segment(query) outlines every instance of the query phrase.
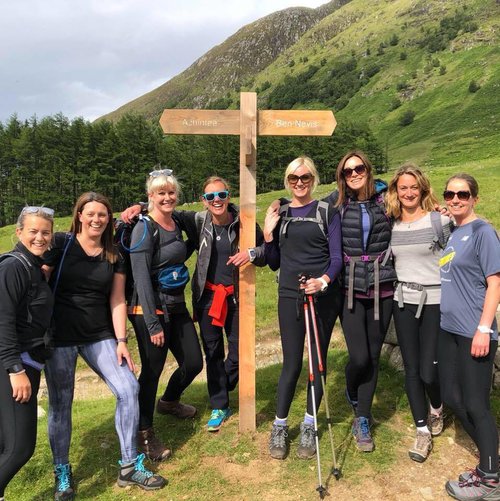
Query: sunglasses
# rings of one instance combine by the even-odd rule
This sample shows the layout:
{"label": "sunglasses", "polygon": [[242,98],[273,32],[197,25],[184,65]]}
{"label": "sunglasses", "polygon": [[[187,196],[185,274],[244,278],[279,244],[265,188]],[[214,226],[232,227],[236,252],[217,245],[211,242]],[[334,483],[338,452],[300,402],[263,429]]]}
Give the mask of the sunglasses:
{"label": "sunglasses", "polygon": [[205,200],[209,202],[213,201],[216,197],[220,200],[224,200],[228,198],[229,197],[229,193],[228,189],[223,191],[215,192],[204,193],[202,196]]}
{"label": "sunglasses", "polygon": [[352,177],[353,172],[356,172],[356,174],[360,175],[366,172],[366,166],[363,164],[359,164],[361,165],[358,165],[353,168],[344,168],[342,171],[343,176],[348,179]]}
{"label": "sunglasses", "polygon": [[455,195],[457,196],[460,201],[468,201],[471,195],[472,194],[468,191],[460,191],[456,192],[449,190],[447,190],[443,192],[443,197],[445,201],[450,201],[454,199]]}
{"label": "sunglasses", "polygon": [[46,207],[32,206],[27,206],[22,209],[22,214],[35,214],[42,213],[49,217],[54,217],[54,209]]}
{"label": "sunglasses", "polygon": [[298,176],[294,174],[290,174],[287,178],[287,179],[289,183],[294,185],[301,181],[301,183],[306,184],[310,183],[314,178],[313,174],[308,173],[300,176]]}
{"label": "sunglasses", "polygon": [[161,170],[154,170],[149,173],[149,176],[155,178],[161,176],[167,176],[167,177],[172,175],[173,171],[172,169],[163,169]]}

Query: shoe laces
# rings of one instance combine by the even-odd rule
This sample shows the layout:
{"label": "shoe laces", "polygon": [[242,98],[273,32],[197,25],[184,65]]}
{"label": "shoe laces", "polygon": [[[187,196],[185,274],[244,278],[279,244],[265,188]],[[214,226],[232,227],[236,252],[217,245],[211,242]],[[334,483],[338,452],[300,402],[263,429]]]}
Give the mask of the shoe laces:
{"label": "shoe laces", "polygon": [[367,418],[365,417],[359,417],[359,428],[363,439],[364,438],[369,438],[370,436],[370,431],[369,422]]}
{"label": "shoe laces", "polygon": [[224,411],[220,409],[213,409],[211,413],[210,419],[217,419],[224,416]]}
{"label": "shoe laces", "polygon": [[286,446],[286,442],[285,440],[288,435],[288,434],[285,427],[281,426],[275,425],[272,430],[270,442],[271,442],[271,446],[276,447],[284,447]]}
{"label": "shoe laces", "polygon": [[149,471],[144,465],[145,453],[140,453],[142,454],[138,455],[134,464],[134,468],[135,472],[139,474],[140,478],[148,479],[152,477],[153,476],[153,472]]}
{"label": "shoe laces", "polygon": [[459,482],[459,486],[463,488],[464,487],[468,487],[473,486],[477,487],[479,486],[481,482],[481,478],[478,474],[476,468],[472,468],[467,470],[470,474],[468,478],[465,480],[461,482]]}
{"label": "shoe laces", "polygon": [[421,450],[425,449],[429,447],[429,442],[430,434],[423,432],[417,432],[416,441],[416,448],[420,450]]}
{"label": "shoe laces", "polygon": [[55,471],[57,482],[57,491],[62,492],[70,488],[71,484],[71,476],[69,464],[59,464],[55,466]]}
{"label": "shoe laces", "polygon": [[306,447],[312,447],[314,446],[315,438],[314,428],[313,427],[308,425],[309,426],[303,426],[300,439],[301,444]]}

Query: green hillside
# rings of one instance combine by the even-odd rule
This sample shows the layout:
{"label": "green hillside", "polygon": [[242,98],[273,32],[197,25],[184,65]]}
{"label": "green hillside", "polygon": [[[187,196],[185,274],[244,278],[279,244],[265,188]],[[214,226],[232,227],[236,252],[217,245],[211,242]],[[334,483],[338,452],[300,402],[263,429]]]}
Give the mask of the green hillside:
{"label": "green hillside", "polygon": [[500,51],[499,47],[500,5],[494,0],[391,0],[329,2],[319,9],[286,9],[244,27],[222,44],[212,49],[184,72],[154,91],[128,104],[105,117],[116,121],[124,112],[136,112],[155,119],[164,107],[195,107],[234,108],[238,106],[239,91],[258,91],[260,108],[333,108],[340,126],[345,121],[369,125],[387,154],[391,165],[410,159],[426,165],[459,166],[465,162],[495,158],[499,131]]}

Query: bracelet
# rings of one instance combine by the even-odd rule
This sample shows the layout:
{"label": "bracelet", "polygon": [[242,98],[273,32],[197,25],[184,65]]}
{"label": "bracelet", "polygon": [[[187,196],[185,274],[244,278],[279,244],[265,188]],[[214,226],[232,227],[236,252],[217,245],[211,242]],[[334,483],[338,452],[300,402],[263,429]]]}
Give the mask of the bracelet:
{"label": "bracelet", "polygon": [[128,338],[124,337],[120,338],[117,338],[117,342],[119,343],[121,342],[127,344],[128,342]]}
{"label": "bracelet", "polygon": [[9,377],[11,377],[19,375],[24,373],[27,371],[24,369],[18,372],[13,373],[9,373]]}
{"label": "bracelet", "polygon": [[485,325],[478,325],[477,330],[482,333],[485,334],[492,334],[494,331],[489,327]]}
{"label": "bracelet", "polygon": [[329,284],[326,281],[323,277],[318,278],[318,280],[322,283],[321,292],[323,292],[327,289]]}

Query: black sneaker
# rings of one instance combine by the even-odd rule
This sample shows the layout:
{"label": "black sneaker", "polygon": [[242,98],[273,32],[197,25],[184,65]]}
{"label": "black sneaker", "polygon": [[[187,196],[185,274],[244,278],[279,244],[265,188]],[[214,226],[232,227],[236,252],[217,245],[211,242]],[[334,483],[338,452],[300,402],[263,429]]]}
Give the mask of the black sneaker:
{"label": "black sneaker", "polygon": [[121,468],[117,482],[119,487],[125,487],[131,485],[136,485],[146,490],[154,490],[162,488],[168,483],[167,479],[159,475],[156,475],[152,472],[146,469],[143,463],[146,454],[139,454],[134,463],[123,464],[120,460],[119,463]]}
{"label": "black sneaker", "polygon": [[55,465],[54,476],[55,476],[54,499],[57,501],[66,501],[73,500],[75,495],[71,466],[69,463],[67,464],[59,464]]}
{"label": "black sneaker", "polygon": [[316,444],[315,440],[316,434],[313,425],[301,423],[300,428],[300,434],[299,445],[297,451],[297,456],[302,459],[308,459],[313,458],[316,453]]}
{"label": "black sneaker", "polygon": [[288,426],[284,425],[273,424],[270,438],[269,443],[269,451],[272,458],[279,459],[285,459],[288,454],[289,450]]}

